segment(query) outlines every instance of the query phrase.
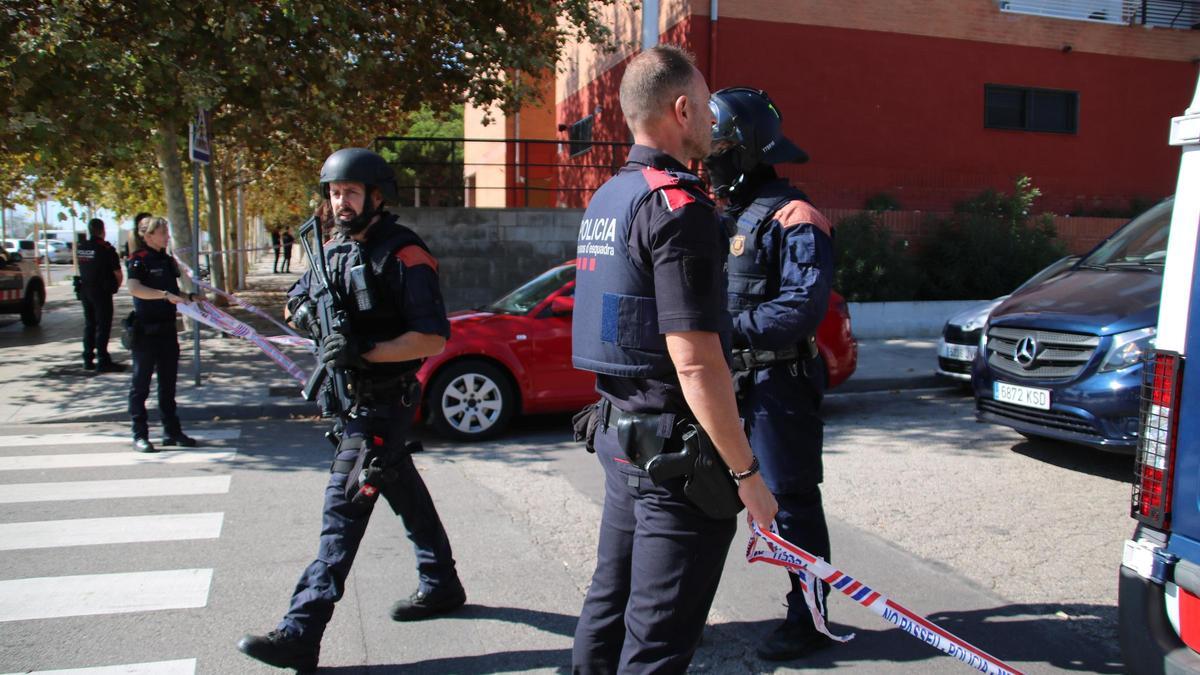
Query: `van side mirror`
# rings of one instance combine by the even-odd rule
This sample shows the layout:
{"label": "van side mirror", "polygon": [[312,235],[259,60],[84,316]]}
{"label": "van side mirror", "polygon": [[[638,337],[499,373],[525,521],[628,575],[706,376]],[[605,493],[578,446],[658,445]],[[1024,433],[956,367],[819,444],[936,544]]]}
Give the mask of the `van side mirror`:
{"label": "van side mirror", "polygon": [[557,316],[572,315],[574,306],[574,296],[558,296],[551,301],[550,312],[551,316]]}

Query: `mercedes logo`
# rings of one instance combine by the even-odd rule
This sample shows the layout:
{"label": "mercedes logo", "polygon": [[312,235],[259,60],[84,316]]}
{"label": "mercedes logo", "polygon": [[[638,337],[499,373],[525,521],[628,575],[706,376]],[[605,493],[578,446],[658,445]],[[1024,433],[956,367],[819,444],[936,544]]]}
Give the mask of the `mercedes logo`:
{"label": "mercedes logo", "polygon": [[1029,369],[1035,365],[1036,358],[1038,354],[1038,345],[1035,337],[1031,335],[1023,338],[1017,343],[1014,356],[1015,360],[1022,368]]}

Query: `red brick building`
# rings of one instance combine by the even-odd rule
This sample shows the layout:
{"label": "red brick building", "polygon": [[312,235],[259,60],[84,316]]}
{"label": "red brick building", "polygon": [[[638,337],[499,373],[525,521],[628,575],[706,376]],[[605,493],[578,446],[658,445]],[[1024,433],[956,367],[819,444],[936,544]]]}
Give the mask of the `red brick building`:
{"label": "red brick building", "polygon": [[[861,208],[868,197],[885,192],[907,210],[943,211],[988,187],[1010,191],[1015,178],[1026,173],[1043,192],[1039,208],[1064,213],[1127,208],[1131,200],[1158,199],[1172,192],[1179,151],[1166,145],[1169,120],[1189,104],[1200,61],[1200,3],[1183,0],[674,0],[648,0],[638,9],[621,2],[605,10],[615,36],[606,51],[587,44],[572,44],[563,52],[554,86],[554,107],[524,114],[553,115],[562,145],[558,148],[560,185],[600,184],[612,163],[600,145],[586,151],[586,141],[629,141],[616,94],[626,62],[647,43],[674,43],[693,52],[712,89],[740,85],[766,89],[783,112],[786,133],[812,156],[810,163],[785,170],[824,208]],[[560,192],[554,202],[562,206],[585,205],[588,192]]]}

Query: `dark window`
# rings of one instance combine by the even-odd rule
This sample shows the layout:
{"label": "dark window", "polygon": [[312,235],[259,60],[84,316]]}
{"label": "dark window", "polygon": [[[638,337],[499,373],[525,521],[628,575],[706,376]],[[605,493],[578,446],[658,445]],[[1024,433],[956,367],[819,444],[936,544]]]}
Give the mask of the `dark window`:
{"label": "dark window", "polygon": [[1078,92],[993,85],[985,85],[985,127],[992,128],[1076,134],[1078,115]]}
{"label": "dark window", "polygon": [[593,146],[593,130],[594,116],[590,115],[572,124],[569,131],[570,148],[571,156],[574,157],[590,151]]}

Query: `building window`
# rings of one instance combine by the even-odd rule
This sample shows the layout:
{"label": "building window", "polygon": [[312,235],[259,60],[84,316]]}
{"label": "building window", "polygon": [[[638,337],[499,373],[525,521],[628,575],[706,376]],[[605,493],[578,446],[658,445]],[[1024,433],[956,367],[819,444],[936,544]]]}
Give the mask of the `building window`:
{"label": "building window", "polygon": [[1076,134],[1078,118],[1078,92],[997,85],[985,85],[985,127],[990,128]]}
{"label": "building window", "polygon": [[583,154],[591,150],[593,146],[593,135],[594,115],[589,115],[572,124],[569,129],[570,151],[571,157],[575,157]]}

